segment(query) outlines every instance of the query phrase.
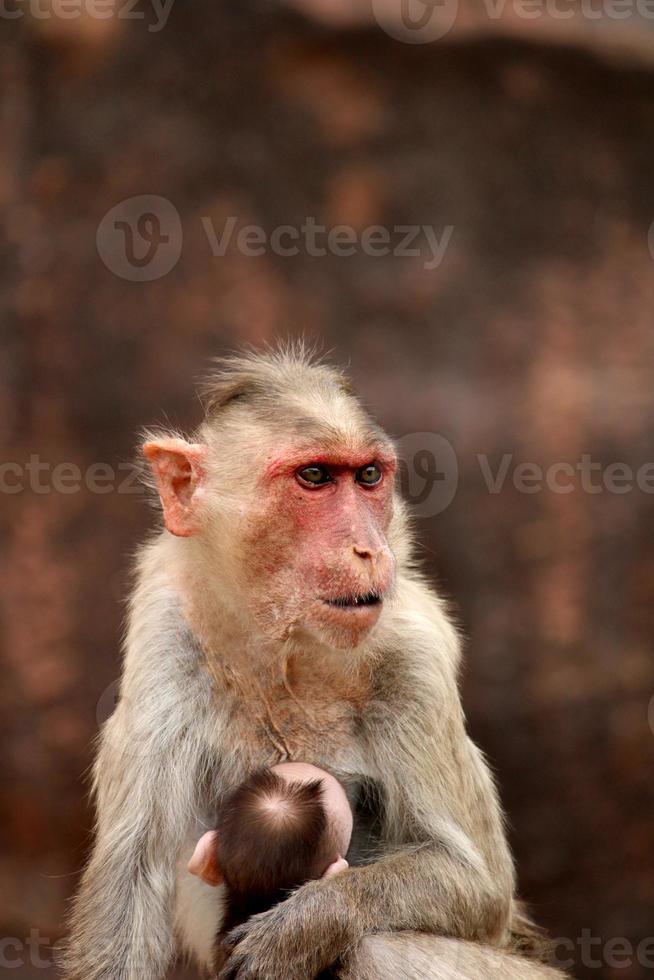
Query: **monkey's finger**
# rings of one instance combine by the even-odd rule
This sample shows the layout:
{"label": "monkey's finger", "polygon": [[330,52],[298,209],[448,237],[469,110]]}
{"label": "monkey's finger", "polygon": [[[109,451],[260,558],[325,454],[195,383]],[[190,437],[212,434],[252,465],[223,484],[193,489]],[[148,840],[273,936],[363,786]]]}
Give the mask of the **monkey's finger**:
{"label": "monkey's finger", "polygon": [[349,868],[349,863],[345,858],[340,857],[332,863],[326,870],[323,875],[324,878],[330,877],[340,872]]}
{"label": "monkey's finger", "polygon": [[222,944],[223,947],[227,953],[231,953],[235,948],[245,937],[249,931],[248,924],[245,923],[236,927],[228,933],[228,935],[223,939]]}
{"label": "monkey's finger", "polygon": [[236,980],[243,977],[241,970],[245,963],[245,958],[235,955],[230,957],[218,976],[218,980]]}

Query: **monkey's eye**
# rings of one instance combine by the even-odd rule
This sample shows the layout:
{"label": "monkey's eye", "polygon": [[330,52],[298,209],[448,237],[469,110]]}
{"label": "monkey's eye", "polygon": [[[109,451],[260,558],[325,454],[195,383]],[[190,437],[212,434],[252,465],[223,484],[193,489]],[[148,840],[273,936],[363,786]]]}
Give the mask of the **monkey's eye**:
{"label": "monkey's eye", "polygon": [[358,469],[355,474],[355,479],[357,482],[366,486],[373,486],[379,483],[383,477],[379,466],[375,463],[371,463]]}
{"label": "monkey's eye", "polygon": [[319,486],[331,482],[331,476],[326,468],[318,464],[314,464],[298,470],[296,474],[298,480],[302,483],[314,486]]}

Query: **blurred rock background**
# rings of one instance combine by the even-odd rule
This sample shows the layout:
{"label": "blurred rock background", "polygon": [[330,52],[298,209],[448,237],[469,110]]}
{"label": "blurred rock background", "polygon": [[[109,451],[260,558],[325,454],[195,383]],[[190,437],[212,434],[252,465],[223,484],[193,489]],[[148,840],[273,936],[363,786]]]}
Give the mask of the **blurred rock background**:
{"label": "blurred rock background", "polygon": [[[300,335],[320,341],[352,374],[366,402],[394,436],[433,432],[452,443],[459,469],[456,495],[447,509],[417,503],[417,532],[427,568],[449,597],[468,639],[464,694],[471,730],[492,761],[506,805],[523,895],[575,963],[575,976],[637,980],[652,973],[654,952],[616,955],[615,939],[636,945],[653,934],[654,849],[652,845],[654,512],[652,492],[587,492],[576,476],[571,493],[520,492],[512,482],[513,465],[578,463],[586,453],[604,468],[591,477],[597,487],[612,462],[638,469],[654,459],[653,321],[654,121],[654,10],[634,3],[620,19],[606,5],[570,4],[571,20],[548,13],[529,20],[517,5],[467,1],[421,11],[440,37],[420,44],[392,0],[312,0],[173,3],[164,24],[160,7],[82,6],[74,18],[64,0],[17,0],[0,14],[0,405],[3,424],[1,601],[4,672],[0,697],[5,783],[0,800],[0,965],[23,978],[42,977],[87,848],[92,821],[84,782],[98,725],[111,710],[131,552],[153,520],[142,496],[127,478],[140,425],[167,420],[187,428],[200,418],[192,387],[212,356],[245,342],[257,344]],[[429,270],[420,256],[245,254],[232,242],[223,256],[212,255],[207,226],[219,236],[230,215],[271,232],[281,225],[300,226],[311,216],[328,227],[414,224],[453,230],[442,263]],[[95,238],[106,212],[139,195],[156,195],[170,202],[179,222],[157,228],[181,254],[166,275],[138,282],[138,262],[126,263],[127,232],[101,260]],[[419,501],[423,468],[420,437],[410,436],[407,491]],[[513,457],[501,491],[489,493],[479,454],[495,474],[506,453]],[[113,468],[122,486],[104,484],[74,478],[99,462]],[[45,946],[27,945],[32,929]]]}

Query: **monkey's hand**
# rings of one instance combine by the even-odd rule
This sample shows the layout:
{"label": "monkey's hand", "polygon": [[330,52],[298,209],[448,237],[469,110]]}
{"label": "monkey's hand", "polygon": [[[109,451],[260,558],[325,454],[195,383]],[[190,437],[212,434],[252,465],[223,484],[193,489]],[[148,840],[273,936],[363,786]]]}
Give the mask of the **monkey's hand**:
{"label": "monkey's hand", "polygon": [[305,884],[286,900],[267,912],[256,915],[230,933],[224,943],[229,959],[219,976],[219,980],[310,980],[323,969],[332,964],[359,936],[356,930],[357,918],[341,891],[333,887],[329,878]]}

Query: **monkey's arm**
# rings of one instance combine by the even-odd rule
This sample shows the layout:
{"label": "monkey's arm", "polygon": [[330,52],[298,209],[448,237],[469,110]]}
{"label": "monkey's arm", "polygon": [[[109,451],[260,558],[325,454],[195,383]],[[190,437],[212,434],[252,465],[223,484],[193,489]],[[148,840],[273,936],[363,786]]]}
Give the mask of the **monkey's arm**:
{"label": "monkey's arm", "polygon": [[171,924],[171,907],[175,879],[174,868],[180,842],[194,809],[197,772],[192,747],[184,733],[178,730],[152,741],[131,725],[125,705],[121,704],[105,727],[95,770],[95,783],[98,811],[95,845],[75,901],[71,919],[71,933],[61,961],[65,978],[76,980],[156,980],[163,976],[174,952]]}
{"label": "monkey's arm", "polygon": [[445,702],[440,714],[419,712],[401,721],[388,719],[388,737],[379,743],[387,749],[386,807],[382,816],[388,851],[377,862],[356,868],[334,880],[349,905],[355,907],[357,927],[361,933],[410,929],[499,944],[508,938],[514,891],[514,873],[496,790],[481,754],[467,738],[459,708],[444,720]]}
{"label": "monkey's arm", "polygon": [[[296,980],[312,977],[366,936],[382,931],[415,930],[495,943],[500,943],[509,920],[512,896],[512,874],[509,861],[497,881],[476,846],[459,825],[444,817],[430,839],[393,850],[374,864],[350,869],[332,877],[305,885],[281,905],[237,929],[230,935],[230,946],[234,951],[221,978],[281,980],[291,976]],[[435,816],[430,822],[434,828],[439,819]]]}
{"label": "monkey's arm", "polygon": [[133,600],[119,704],[103,729],[93,776],[97,818],[95,844],[72,910],[69,936],[61,961],[66,980],[160,980],[175,952],[171,924],[177,854],[197,811],[198,796],[208,767],[205,746],[212,737],[215,714],[209,680],[202,668],[201,652],[180,616],[175,595],[157,580],[139,587]]}

